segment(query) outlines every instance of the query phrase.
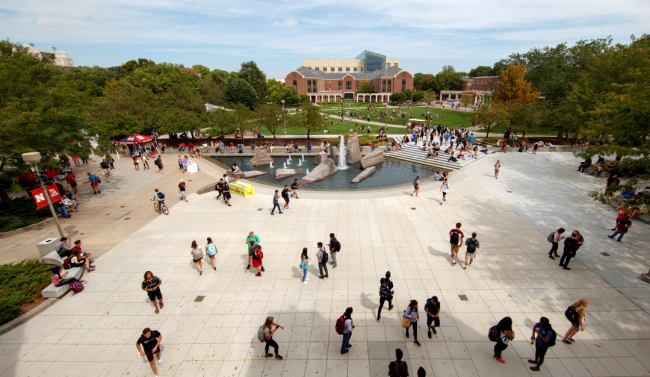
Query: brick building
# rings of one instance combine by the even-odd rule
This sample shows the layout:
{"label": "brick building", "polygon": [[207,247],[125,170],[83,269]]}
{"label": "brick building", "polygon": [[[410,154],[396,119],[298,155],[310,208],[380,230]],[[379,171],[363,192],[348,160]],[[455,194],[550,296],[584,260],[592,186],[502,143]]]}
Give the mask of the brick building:
{"label": "brick building", "polygon": [[474,97],[472,103],[477,104],[484,103],[486,95],[491,95],[498,89],[499,83],[499,76],[484,76],[471,78],[464,76],[461,80],[461,86],[460,90],[456,90],[440,91],[441,100],[452,101],[456,101],[461,99],[463,94],[470,94]]}

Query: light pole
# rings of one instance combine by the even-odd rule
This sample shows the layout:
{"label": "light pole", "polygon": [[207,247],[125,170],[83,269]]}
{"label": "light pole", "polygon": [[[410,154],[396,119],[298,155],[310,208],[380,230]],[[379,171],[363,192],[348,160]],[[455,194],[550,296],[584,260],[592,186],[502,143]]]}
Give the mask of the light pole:
{"label": "light pole", "polygon": [[30,152],[28,153],[21,154],[23,161],[31,165],[31,170],[34,175],[39,183],[47,202],[57,227],[60,234],[61,238],[65,237],[57,216],[53,206],[48,192],[44,184],[42,177],[39,172],[37,165],[41,158],[40,152]]}
{"label": "light pole", "polygon": [[285,100],[281,100],[282,105],[282,109],[284,110],[284,106]]}

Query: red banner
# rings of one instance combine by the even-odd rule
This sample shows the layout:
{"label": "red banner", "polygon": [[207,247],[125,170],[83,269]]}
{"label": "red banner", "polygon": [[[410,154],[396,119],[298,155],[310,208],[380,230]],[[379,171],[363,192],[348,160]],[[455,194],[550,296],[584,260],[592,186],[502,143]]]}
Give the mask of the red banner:
{"label": "red banner", "polygon": [[[31,192],[36,203],[38,209],[44,208],[48,205],[44,194],[41,188],[36,189],[31,191]],[[52,203],[56,203],[62,199],[55,184],[50,186],[46,186]]]}

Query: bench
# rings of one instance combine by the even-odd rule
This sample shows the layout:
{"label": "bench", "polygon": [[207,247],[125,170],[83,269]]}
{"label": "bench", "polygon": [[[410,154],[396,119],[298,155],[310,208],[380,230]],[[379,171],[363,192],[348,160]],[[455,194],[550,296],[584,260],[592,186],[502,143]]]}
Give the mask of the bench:
{"label": "bench", "polygon": [[[608,204],[614,208],[618,208],[619,206],[627,204],[627,199],[624,199],[617,196],[617,197],[611,200]],[[649,224],[650,224],[650,215],[637,214],[633,217]]]}
{"label": "bench", "polygon": [[[58,298],[62,296],[70,290],[70,285],[66,284],[59,287],[54,286],[52,283],[45,288],[41,292],[43,298]],[[64,271],[69,273],[66,277],[74,277],[80,279],[83,274],[83,268],[79,267],[75,267]]]}
{"label": "bench", "polygon": [[47,263],[48,264],[63,267],[63,263],[64,259],[60,257],[58,253],[54,251],[42,257],[43,262]]}

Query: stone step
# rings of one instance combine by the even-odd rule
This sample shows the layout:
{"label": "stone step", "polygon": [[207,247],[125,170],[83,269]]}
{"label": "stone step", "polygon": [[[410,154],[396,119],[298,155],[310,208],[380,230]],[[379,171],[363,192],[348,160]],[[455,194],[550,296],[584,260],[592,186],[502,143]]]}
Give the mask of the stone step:
{"label": "stone step", "polygon": [[[426,158],[427,152],[421,149],[413,143],[410,142],[402,146],[402,151],[386,152],[385,157],[393,158],[403,160],[427,166],[449,170],[457,170],[462,168],[471,164],[479,159],[483,158],[488,155],[480,153],[477,160],[467,154],[465,160],[460,160],[456,162],[452,162],[448,161],[450,155],[440,152],[437,157],[431,158]],[[401,142],[403,138],[400,136],[395,137],[396,141]]]}

